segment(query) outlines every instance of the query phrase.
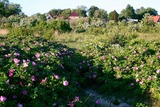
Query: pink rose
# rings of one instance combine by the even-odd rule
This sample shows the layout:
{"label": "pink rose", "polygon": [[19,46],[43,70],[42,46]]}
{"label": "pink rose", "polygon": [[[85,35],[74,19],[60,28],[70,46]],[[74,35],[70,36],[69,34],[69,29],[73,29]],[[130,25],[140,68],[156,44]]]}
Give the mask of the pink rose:
{"label": "pink rose", "polygon": [[63,85],[66,86],[70,85],[69,84],[69,83],[66,79],[64,82],[63,80]]}
{"label": "pink rose", "polygon": [[17,66],[20,61],[19,59],[15,58],[14,57],[14,62]]}
{"label": "pink rose", "polygon": [[4,96],[0,96],[0,102],[2,102],[6,101],[7,98]]}

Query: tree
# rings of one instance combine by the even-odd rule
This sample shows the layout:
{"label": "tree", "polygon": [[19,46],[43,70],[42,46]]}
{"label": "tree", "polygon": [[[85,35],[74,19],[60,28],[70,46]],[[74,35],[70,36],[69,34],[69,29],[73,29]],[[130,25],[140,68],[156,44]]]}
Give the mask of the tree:
{"label": "tree", "polygon": [[76,9],[71,10],[75,12],[78,13],[79,16],[86,17],[87,15],[86,16],[87,11],[83,9],[79,8],[77,9]]}
{"label": "tree", "polygon": [[113,20],[117,22],[118,20],[119,15],[116,11],[115,9],[113,12],[112,10],[109,14],[109,20]]}
{"label": "tree", "polygon": [[67,19],[71,13],[71,9],[70,8],[68,9],[64,9],[61,14],[64,18],[65,19]]}
{"label": "tree", "polygon": [[155,24],[155,23],[150,17],[152,16],[148,13],[147,12],[144,16],[144,18],[142,18],[141,22],[143,25],[150,26],[154,26]]}
{"label": "tree", "polygon": [[21,14],[21,6],[18,4],[9,3],[9,1],[7,0],[0,0],[0,16],[10,17],[8,16],[13,15]]}
{"label": "tree", "polygon": [[39,21],[46,21],[46,18],[45,14],[37,13],[33,15],[30,17],[34,17],[33,18],[38,20]]}
{"label": "tree", "polygon": [[62,10],[60,9],[53,9],[48,12],[51,16],[59,16],[62,12]]}
{"label": "tree", "polygon": [[8,0],[7,1],[5,0],[0,0],[0,16],[5,16],[5,7],[7,6],[8,2]]}
{"label": "tree", "polygon": [[134,8],[130,5],[128,4],[126,8],[121,11],[119,18],[122,18],[123,17],[127,19],[130,18],[136,18],[136,16]]}
{"label": "tree", "polygon": [[48,23],[48,26],[56,31],[56,30],[62,33],[66,32],[70,32],[72,30],[70,26],[69,22],[68,22],[64,20],[54,20],[50,23]]}
{"label": "tree", "polygon": [[137,8],[136,12],[138,20],[142,20],[142,19],[146,13],[149,13],[151,15],[158,15],[158,12],[153,8],[149,8],[151,7],[147,8],[142,7],[138,9]]}
{"label": "tree", "polygon": [[106,11],[103,9],[97,9],[99,10],[95,10],[94,15],[95,18],[99,18],[103,19],[108,17],[107,11]]}
{"label": "tree", "polygon": [[89,17],[93,18],[94,14],[96,10],[99,10],[99,8],[95,6],[91,6],[88,11],[89,13]]}
{"label": "tree", "polygon": [[77,9],[86,10],[87,12],[87,7],[83,5],[79,5],[81,6],[77,6]]}
{"label": "tree", "polygon": [[7,17],[11,15],[14,15],[22,13],[21,12],[21,6],[18,4],[14,4],[13,3],[9,4],[6,8],[5,15]]}

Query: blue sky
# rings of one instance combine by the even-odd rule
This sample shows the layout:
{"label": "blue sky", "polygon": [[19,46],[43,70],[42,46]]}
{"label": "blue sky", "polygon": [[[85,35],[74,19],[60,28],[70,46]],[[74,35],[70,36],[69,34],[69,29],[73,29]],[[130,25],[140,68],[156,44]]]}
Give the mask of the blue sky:
{"label": "blue sky", "polygon": [[126,8],[127,4],[129,4],[135,8],[133,9],[136,9],[142,7],[142,6],[146,8],[149,7],[151,7],[157,10],[160,15],[160,0],[8,0],[11,2],[20,4],[22,8],[22,11],[29,16],[34,14],[37,13],[45,13],[52,9],[61,9],[70,8],[72,9],[78,7],[76,6],[84,5],[88,8],[93,5],[103,9],[107,10],[108,14],[111,11],[115,10],[119,13],[120,13],[122,9]]}

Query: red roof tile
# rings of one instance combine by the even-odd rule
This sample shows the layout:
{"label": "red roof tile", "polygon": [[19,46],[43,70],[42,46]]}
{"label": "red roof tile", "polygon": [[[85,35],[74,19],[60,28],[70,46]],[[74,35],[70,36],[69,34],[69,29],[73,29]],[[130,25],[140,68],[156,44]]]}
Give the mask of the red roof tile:
{"label": "red roof tile", "polygon": [[72,12],[70,16],[74,17],[72,16],[76,17],[79,16],[78,13],[74,12]]}
{"label": "red roof tile", "polygon": [[154,22],[159,22],[160,20],[160,16],[151,16],[151,20],[152,18]]}

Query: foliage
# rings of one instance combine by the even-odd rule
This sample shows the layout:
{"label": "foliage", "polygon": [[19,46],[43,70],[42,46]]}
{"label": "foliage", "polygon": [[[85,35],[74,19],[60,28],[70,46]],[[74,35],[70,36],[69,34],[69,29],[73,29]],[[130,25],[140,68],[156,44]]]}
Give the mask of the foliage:
{"label": "foliage", "polygon": [[69,22],[62,20],[53,20],[52,22],[48,23],[47,27],[50,29],[56,30],[63,33],[66,32],[70,32],[71,30]]}
{"label": "foliage", "polygon": [[[134,39],[130,39],[132,40],[124,47],[122,47],[118,44],[108,45],[103,45],[109,41],[102,42],[104,41],[99,41],[95,42],[95,41],[88,43],[87,44],[86,51],[84,48],[84,55],[87,55],[87,57],[91,57],[94,62],[94,65],[98,66],[99,70],[95,73],[97,76],[96,83],[97,81],[99,91],[108,95],[109,94],[113,93],[114,96],[114,92],[124,96],[126,92],[128,93],[132,93],[130,97],[130,95],[125,95],[129,98],[133,97],[139,100],[134,101],[137,103],[137,106],[139,102],[143,105],[146,105],[145,101],[147,98],[147,100],[151,98],[151,97],[156,98],[159,102],[160,91],[159,87],[160,83],[159,78],[159,67],[158,65],[160,64],[159,59],[159,50],[160,46],[159,41],[152,43]],[[148,102],[147,105],[151,107],[151,102]],[[150,90],[154,90],[154,93],[157,93],[157,97],[152,91]],[[149,93],[152,93],[152,96],[149,95]]]}
{"label": "foliage", "polygon": [[[109,17],[114,20],[107,22],[101,18],[107,17],[106,11],[92,5],[89,11],[90,18],[84,18],[71,22],[64,20],[59,20],[55,19],[47,21],[44,14],[37,14],[27,17],[24,15],[11,15],[8,17],[3,17],[1,20],[1,27],[9,29],[9,35],[0,35],[0,106],[4,106],[8,107],[13,106],[18,106],[20,107],[25,106],[46,107],[54,106],[63,107],[67,106],[84,107],[92,106],[91,104],[87,105],[88,96],[83,96],[83,89],[93,87],[104,95],[112,95],[114,96],[119,95],[125,99],[131,99],[133,106],[154,106],[154,103],[160,101],[160,67],[159,69],[160,61],[160,43],[159,39],[153,39],[145,40],[146,36],[139,37],[139,34],[143,33],[150,35],[151,38],[155,37],[154,33],[159,33],[160,29],[160,25],[149,19],[150,15],[146,14],[140,23],[136,23],[128,22],[124,20],[117,22],[118,15],[115,10],[109,14]],[[135,18],[134,10],[132,6],[128,5],[122,12],[120,17],[129,18]],[[63,15],[67,19],[72,10],[70,9],[63,10],[51,10],[50,15]],[[83,16],[86,11],[84,6],[76,10]],[[56,42],[55,39],[63,35],[63,40]],[[73,48],[70,48],[61,44],[66,44]],[[115,104],[119,103],[119,100],[114,100]],[[3,2],[8,3],[8,0],[3,0]],[[68,33],[72,31],[72,28],[74,33]],[[153,9],[148,9],[151,10],[156,13]],[[143,37],[145,39],[138,39]],[[77,35],[75,38],[74,34]]]}
{"label": "foliage", "polygon": [[109,14],[109,20],[113,20],[117,22],[118,20],[119,14],[114,10],[115,11],[111,11]]}
{"label": "foliage", "polygon": [[21,6],[19,4],[15,4],[11,3],[7,0],[0,0],[0,12],[1,10],[0,16],[9,17],[11,15],[16,15],[21,13]]}
{"label": "foliage", "polygon": [[94,16],[95,11],[98,10],[99,10],[99,8],[95,6],[91,6],[88,10],[89,14],[88,12],[89,16],[89,17],[93,18]]}
{"label": "foliage", "polygon": [[59,16],[62,12],[62,10],[60,9],[53,9],[48,12],[51,16],[55,17],[53,16]]}
{"label": "foliage", "polygon": [[160,26],[156,23],[150,18],[150,14],[145,14],[143,19],[142,19],[140,24],[139,22],[140,27],[139,31],[140,29],[140,32],[153,32],[151,33],[159,32]]}
{"label": "foliage", "polygon": [[138,9],[136,9],[136,12],[138,20],[142,20],[142,19],[146,13],[150,14],[151,15],[158,15],[158,12],[153,8],[149,8],[151,7],[147,8],[142,7]]}
{"label": "foliage", "polygon": [[65,9],[61,12],[61,16],[62,15],[64,19],[68,19],[68,18],[71,13],[71,9]]}
{"label": "foliage", "polygon": [[71,11],[78,13],[78,15],[82,17],[86,17],[87,15],[86,16],[87,11],[81,8],[76,8],[78,9],[74,9]]}
{"label": "foliage", "polygon": [[97,9],[99,10],[95,10],[94,14],[94,18],[98,18],[105,19],[108,17],[107,11],[106,11],[103,9]]}
{"label": "foliage", "polygon": [[134,8],[130,5],[128,4],[126,8],[122,10],[119,16],[121,19],[123,17],[128,19],[129,18],[136,18],[136,16]]}
{"label": "foliage", "polygon": [[[133,101],[134,106],[144,105],[152,105],[152,101],[160,101],[159,78],[159,57],[160,40],[149,41],[139,40],[138,37],[138,31],[134,28],[141,29],[140,25],[132,23],[111,21],[104,26],[92,26],[86,29],[87,36],[85,33],[78,35],[75,39],[72,33],[62,35],[64,39],[60,42],[74,45],[81,44],[77,46],[78,50],[73,50],[54,41],[54,30],[65,31],[61,25],[69,24],[67,21],[61,20],[51,20],[46,22],[41,20],[42,21],[37,21],[36,25],[32,27],[23,27],[10,29],[10,34],[6,36],[0,36],[0,71],[1,75],[0,82],[0,97],[6,101],[0,102],[0,106],[8,106],[12,105],[16,106],[19,104],[26,106],[39,106],[40,103],[43,106],[57,105],[58,106],[66,106],[73,103],[76,106],[88,106],[83,97],[81,97],[82,88],[91,87],[98,87],[97,90],[105,95],[110,93],[119,94],[127,99],[140,99]],[[79,95],[80,101],[75,102],[75,97]],[[81,26],[79,30],[77,27],[77,33],[81,30]],[[151,101],[146,104],[146,100]],[[132,93],[128,96],[126,93]],[[38,36],[34,34],[38,32]],[[90,22],[93,23],[95,19]],[[59,79],[56,78],[58,74]],[[83,45],[82,49],[79,48]],[[155,25],[154,28],[159,25]]]}
{"label": "foliage", "polygon": [[52,41],[52,42],[43,38],[36,37],[32,36],[16,36],[10,35],[7,37],[1,37],[0,42],[0,60],[1,58],[0,65],[0,76],[1,74],[0,81],[0,106],[34,106],[38,107],[51,106],[67,106],[71,104],[75,105],[79,104],[83,105],[80,98],[78,94],[80,90],[80,84],[83,83],[83,77],[80,77],[78,68],[76,62],[85,59],[78,54],[79,53],[74,53],[74,51],[62,45]]}

